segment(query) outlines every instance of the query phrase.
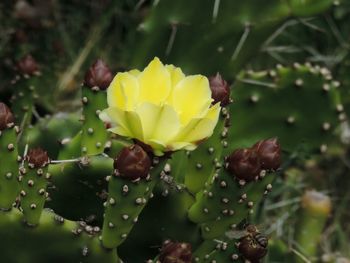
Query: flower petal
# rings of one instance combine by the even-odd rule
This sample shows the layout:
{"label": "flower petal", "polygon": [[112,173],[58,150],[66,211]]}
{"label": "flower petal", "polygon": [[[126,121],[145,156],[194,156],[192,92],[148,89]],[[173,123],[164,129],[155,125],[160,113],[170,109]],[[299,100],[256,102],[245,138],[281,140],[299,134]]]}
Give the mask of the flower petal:
{"label": "flower petal", "polygon": [[111,107],[117,107],[123,110],[132,110],[137,100],[139,92],[139,86],[137,80],[135,76],[127,72],[123,73],[118,73],[114,78],[107,90],[107,95],[108,105]]}
{"label": "flower petal", "polygon": [[156,140],[164,145],[174,137],[178,133],[180,126],[179,118],[177,114],[172,107],[166,104],[161,105],[161,106],[146,102],[143,102],[136,110],[136,111],[141,120],[142,124],[143,132],[146,143],[150,140]]}
{"label": "flower petal", "polygon": [[169,96],[171,89],[171,80],[170,75],[168,71],[158,58],[154,58],[150,63],[138,77],[140,88],[139,102],[150,102],[158,105],[165,101],[165,99]]}
{"label": "flower petal", "polygon": [[220,107],[219,102],[210,108],[205,118],[195,118],[191,119],[187,125],[181,129],[181,131],[174,140],[174,142],[189,142],[194,144],[198,144],[202,140],[207,138],[211,136],[215,127],[217,123],[220,111]]}
{"label": "flower petal", "polygon": [[172,94],[172,104],[180,115],[181,123],[184,124],[188,123],[192,118],[199,117],[203,117],[199,114],[203,113],[203,109],[209,108],[209,106],[212,100],[211,97],[211,91],[209,85],[208,79],[206,77],[199,75],[195,75],[193,76],[189,76],[180,81],[174,88]]}
{"label": "flower petal", "polygon": [[169,73],[170,74],[172,86],[175,87],[181,80],[185,78],[185,76],[181,69],[177,67],[173,66],[175,65],[170,64],[165,66]]}
{"label": "flower petal", "polygon": [[111,107],[102,111],[99,115],[100,119],[106,122],[110,122],[112,126],[109,130],[114,133],[127,137],[139,139],[140,141],[144,140],[143,132],[141,122],[139,116],[135,112],[129,111],[124,111],[116,107]]}
{"label": "flower petal", "polygon": [[109,130],[114,133],[122,136],[131,137],[131,133],[128,127],[127,120],[126,122],[124,111],[120,110],[120,109],[116,107],[112,108],[111,107],[104,110],[99,114],[99,118],[103,121],[109,123],[113,126]]}

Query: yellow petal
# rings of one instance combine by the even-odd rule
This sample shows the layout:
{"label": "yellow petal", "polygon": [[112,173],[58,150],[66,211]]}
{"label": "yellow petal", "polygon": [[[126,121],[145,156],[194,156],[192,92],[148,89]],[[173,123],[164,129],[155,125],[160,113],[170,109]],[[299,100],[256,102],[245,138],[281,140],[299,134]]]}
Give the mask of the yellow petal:
{"label": "yellow petal", "polygon": [[141,72],[139,70],[135,69],[128,71],[128,73],[136,77],[138,77],[139,76]]}
{"label": "yellow petal", "polygon": [[102,111],[99,116],[101,120],[111,123],[112,126],[109,130],[114,133],[127,137],[139,139],[141,141],[145,140],[144,139],[141,122],[138,115],[134,112],[130,111],[124,111],[116,107],[111,107]]}
{"label": "yellow petal", "polygon": [[175,65],[170,64],[165,66],[169,73],[170,74],[172,86],[175,87],[178,83],[180,81],[185,78],[185,76],[181,69],[177,67],[173,66]]}
{"label": "yellow petal", "polygon": [[131,74],[126,72],[124,73],[118,73],[114,78],[107,90],[107,98],[109,107],[117,107],[123,110],[132,110],[137,100],[139,92],[139,88],[137,78]]}
{"label": "yellow petal", "polygon": [[173,142],[190,142],[197,145],[200,141],[205,139],[211,136],[215,127],[217,123],[220,111],[220,107],[219,102],[209,109],[209,110],[205,118],[197,118],[191,119],[189,123],[184,127],[182,128],[180,133],[176,137]]}
{"label": "yellow petal", "polygon": [[211,91],[209,85],[208,79],[206,77],[199,75],[195,75],[193,76],[189,76],[180,81],[174,88],[172,94],[172,105],[174,105],[176,112],[180,113],[180,117],[182,124],[186,124],[193,118],[198,117],[202,117],[204,108],[208,108],[212,100],[211,97]]}
{"label": "yellow petal", "polygon": [[127,121],[128,125],[128,127],[132,135],[132,137],[137,139],[141,141],[144,141],[144,137],[142,127],[141,121],[137,113],[132,111],[125,111],[125,117]]}
{"label": "yellow petal", "polygon": [[180,127],[180,123],[177,114],[172,107],[166,104],[161,105],[161,106],[146,102],[143,102],[136,110],[136,111],[141,120],[143,130],[144,138],[146,143],[150,140],[155,140],[159,142],[164,145],[174,137],[178,132]]}
{"label": "yellow petal", "polygon": [[109,130],[114,133],[122,136],[131,137],[132,135],[128,127],[127,121],[125,117],[124,111],[120,110],[121,109],[114,107],[116,108],[108,108],[102,111],[99,116],[102,121],[110,123],[113,126]]}
{"label": "yellow petal", "polygon": [[138,77],[140,89],[139,102],[150,102],[154,104],[160,104],[166,100],[170,93],[171,87],[171,80],[170,75],[168,71],[158,58],[154,58],[150,63]]}

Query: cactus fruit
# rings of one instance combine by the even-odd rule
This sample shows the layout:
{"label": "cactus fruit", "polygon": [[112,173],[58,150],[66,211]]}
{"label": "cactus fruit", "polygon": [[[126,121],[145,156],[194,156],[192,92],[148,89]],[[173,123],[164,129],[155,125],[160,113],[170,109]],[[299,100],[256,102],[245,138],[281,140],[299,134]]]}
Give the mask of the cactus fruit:
{"label": "cactus fruit", "polygon": [[153,189],[159,179],[159,174],[165,164],[165,160],[152,159],[154,167],[150,170],[151,163],[150,158],[144,150],[139,145],[133,145],[123,149],[114,163],[115,168],[113,175],[108,176],[108,198],[105,204],[105,213],[102,231],[102,242],[105,247],[110,248],[114,248],[120,245],[127,237],[133,226],[137,221],[139,215],[148,201],[152,196]]}
{"label": "cactus fruit", "polygon": [[24,158],[24,165],[20,168],[21,180],[21,190],[20,194],[21,198],[21,207],[23,211],[24,217],[25,222],[29,225],[34,226],[38,224],[44,207],[45,201],[48,195],[46,189],[47,189],[48,181],[50,178],[50,174],[46,171],[48,170],[49,158],[46,151],[40,148],[36,148],[34,149],[30,149],[28,154]]}
{"label": "cactus fruit", "polygon": [[18,162],[18,157],[17,136],[19,129],[14,122],[14,117],[12,113],[5,103],[0,102],[0,159],[0,174],[1,172],[0,181],[0,210],[6,210],[11,209],[13,203],[14,203],[19,192],[18,171],[19,167]]}
{"label": "cactus fruit", "polygon": [[81,144],[81,150],[83,155],[93,155],[102,153],[104,151],[104,147],[108,137],[105,125],[98,117],[101,111],[102,110],[107,107],[106,90],[112,80],[112,73],[106,64],[101,60],[97,60],[90,68],[86,74],[84,84],[82,88],[83,118],[83,122]]}

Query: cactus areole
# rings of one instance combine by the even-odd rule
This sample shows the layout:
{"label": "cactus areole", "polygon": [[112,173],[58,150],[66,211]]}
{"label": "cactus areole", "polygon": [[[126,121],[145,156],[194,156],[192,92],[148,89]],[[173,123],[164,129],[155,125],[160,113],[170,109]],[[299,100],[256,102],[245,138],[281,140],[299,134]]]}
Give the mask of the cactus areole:
{"label": "cactus areole", "polygon": [[181,69],[171,65],[163,65],[159,58],[154,58],[142,72],[135,70],[116,74],[107,91],[108,108],[99,115],[102,120],[112,125],[109,131],[119,135],[137,140],[151,146],[155,155],[162,156],[166,152],[170,152],[181,149],[194,150],[199,143],[211,136],[218,121],[220,110],[220,102],[212,105],[213,99],[208,79],[204,76],[200,75],[185,76]]}
{"label": "cactus areole", "polygon": [[13,124],[14,122],[14,117],[11,111],[5,103],[0,102],[0,130],[3,130],[7,128]]}

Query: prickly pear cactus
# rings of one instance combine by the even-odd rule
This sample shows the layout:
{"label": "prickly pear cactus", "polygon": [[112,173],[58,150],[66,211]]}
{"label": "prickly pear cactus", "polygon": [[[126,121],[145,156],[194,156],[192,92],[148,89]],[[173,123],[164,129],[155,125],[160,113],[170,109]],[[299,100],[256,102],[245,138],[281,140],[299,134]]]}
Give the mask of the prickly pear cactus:
{"label": "prickly pear cactus", "polygon": [[[0,17],[6,17],[0,27],[0,96],[4,103],[0,103],[0,235],[4,241],[1,246],[0,261],[12,263],[53,262],[211,263],[242,262],[324,262],[339,263],[338,244],[348,244],[346,228],[341,227],[347,219],[338,211],[331,217],[331,202],[339,202],[345,212],[349,195],[342,199],[337,194],[347,192],[348,183],[337,175],[340,166],[348,173],[348,150],[340,144],[339,135],[346,133],[348,96],[347,85],[346,66],[334,71],[348,55],[349,46],[345,37],[348,10],[340,0],[269,0],[262,3],[256,0],[236,1],[225,0],[201,1],[141,1],[133,0],[111,1],[37,1],[19,0],[14,3],[0,2]],[[331,39],[331,35],[340,43],[335,49],[336,59],[325,57],[317,51],[330,50],[324,43]],[[339,160],[328,172],[330,178],[319,172],[331,158]],[[298,154],[301,148],[309,153],[323,152],[307,162]],[[308,46],[298,46],[298,32]],[[321,189],[324,185],[329,186],[330,199]],[[283,64],[266,71],[266,65],[276,65],[276,60]],[[325,34],[316,41],[312,37]],[[294,172],[309,169],[306,173]],[[341,223],[331,225],[331,220]]]}

